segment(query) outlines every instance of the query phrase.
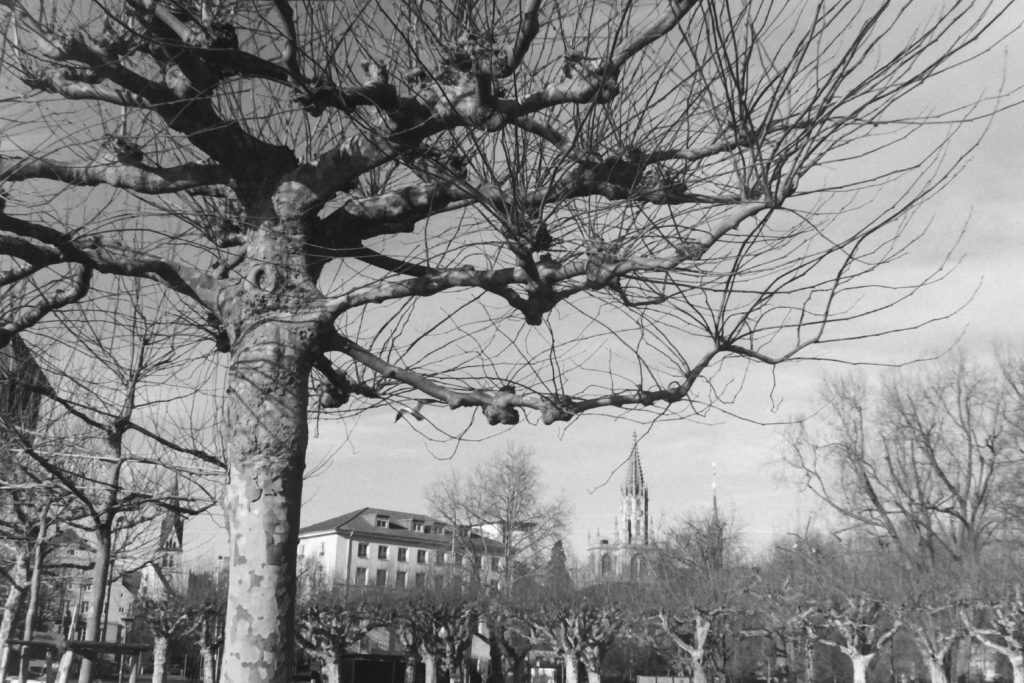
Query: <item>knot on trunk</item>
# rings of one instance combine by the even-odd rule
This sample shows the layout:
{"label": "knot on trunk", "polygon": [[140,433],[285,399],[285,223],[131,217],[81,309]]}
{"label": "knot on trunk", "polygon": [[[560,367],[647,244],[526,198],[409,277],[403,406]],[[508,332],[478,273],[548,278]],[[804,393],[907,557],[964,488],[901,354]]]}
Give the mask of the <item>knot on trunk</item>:
{"label": "knot on trunk", "polygon": [[258,264],[251,269],[246,277],[246,285],[250,291],[269,293],[273,293],[278,287],[279,278],[277,270],[275,266],[271,264]]}
{"label": "knot on trunk", "polygon": [[505,387],[498,391],[490,403],[483,408],[483,412],[490,426],[495,426],[500,424],[505,425],[517,425],[521,417],[518,412],[512,404],[515,397],[514,390],[510,387]]}
{"label": "knot on trunk", "polygon": [[550,425],[558,421],[570,421],[574,415],[572,408],[571,401],[568,397],[555,395],[547,399],[541,411],[542,422],[546,425]]}

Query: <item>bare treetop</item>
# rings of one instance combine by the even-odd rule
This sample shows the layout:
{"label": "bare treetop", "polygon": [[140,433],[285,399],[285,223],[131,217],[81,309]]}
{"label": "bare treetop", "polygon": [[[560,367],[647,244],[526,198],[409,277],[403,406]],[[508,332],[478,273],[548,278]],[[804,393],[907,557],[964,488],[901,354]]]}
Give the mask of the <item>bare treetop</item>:
{"label": "bare treetop", "polygon": [[[290,665],[268,632],[242,648],[243,629],[275,628],[293,613],[292,596],[276,588],[294,581],[294,549],[312,375],[322,407],[358,410],[403,396],[483,415],[490,424],[567,421],[587,411],[632,408],[687,416],[730,397],[735,387],[716,375],[728,357],[774,363],[811,354],[812,345],[864,334],[861,318],[897,303],[922,285],[873,279],[915,240],[905,221],[911,210],[947,185],[970,145],[954,141],[959,127],[996,111],[999,93],[965,92],[955,100],[947,72],[985,52],[1008,31],[998,24],[1011,2],[834,1],[523,3],[397,1],[366,4],[308,0],[0,0],[3,16],[0,170],[5,196],[0,212],[0,289],[30,295],[0,314],[0,344],[63,309],[103,297],[122,278],[155,279],[189,303],[195,324],[228,359],[223,436],[231,480],[226,496],[235,562],[266,569],[258,590],[237,572],[231,598],[267,605],[228,629],[228,649],[238,655],[225,668],[228,680],[282,679]],[[938,92],[944,104],[920,106]],[[882,299],[865,296],[880,283]]]}

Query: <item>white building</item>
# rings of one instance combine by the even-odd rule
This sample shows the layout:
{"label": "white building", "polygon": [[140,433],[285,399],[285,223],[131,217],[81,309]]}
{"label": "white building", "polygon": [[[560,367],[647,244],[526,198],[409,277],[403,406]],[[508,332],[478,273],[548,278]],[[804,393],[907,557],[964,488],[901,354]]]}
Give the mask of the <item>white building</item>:
{"label": "white building", "polygon": [[315,563],[335,585],[410,588],[438,587],[454,582],[474,582],[484,586],[498,586],[503,568],[499,545],[467,527],[455,527],[428,515],[367,507],[300,529],[298,553],[300,564]]}

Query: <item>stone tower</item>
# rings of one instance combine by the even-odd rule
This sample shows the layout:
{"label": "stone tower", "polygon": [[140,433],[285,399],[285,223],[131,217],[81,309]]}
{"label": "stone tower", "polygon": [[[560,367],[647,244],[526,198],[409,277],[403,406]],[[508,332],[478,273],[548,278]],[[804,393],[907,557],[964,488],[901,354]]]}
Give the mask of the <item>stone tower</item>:
{"label": "stone tower", "polygon": [[633,446],[626,467],[626,471],[621,488],[620,528],[623,535],[622,541],[627,545],[648,545],[650,541],[649,532],[648,488],[645,482],[636,439],[634,434]]}

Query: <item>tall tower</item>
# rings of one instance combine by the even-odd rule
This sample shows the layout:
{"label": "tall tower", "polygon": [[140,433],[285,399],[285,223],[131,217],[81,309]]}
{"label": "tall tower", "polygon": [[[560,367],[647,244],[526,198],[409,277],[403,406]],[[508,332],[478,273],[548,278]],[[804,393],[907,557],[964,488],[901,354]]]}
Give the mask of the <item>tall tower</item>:
{"label": "tall tower", "polygon": [[[183,542],[184,522],[181,514],[176,509],[167,509],[161,522],[157,561],[162,570],[166,573],[172,573],[181,567],[181,560],[183,553]],[[179,481],[175,475],[169,495],[169,500],[173,506],[179,505]]]}
{"label": "tall tower", "polygon": [[649,545],[649,537],[648,490],[645,481],[638,450],[636,434],[634,434],[633,446],[627,464],[627,468],[621,488],[622,497],[620,515],[623,542],[628,545]]}

